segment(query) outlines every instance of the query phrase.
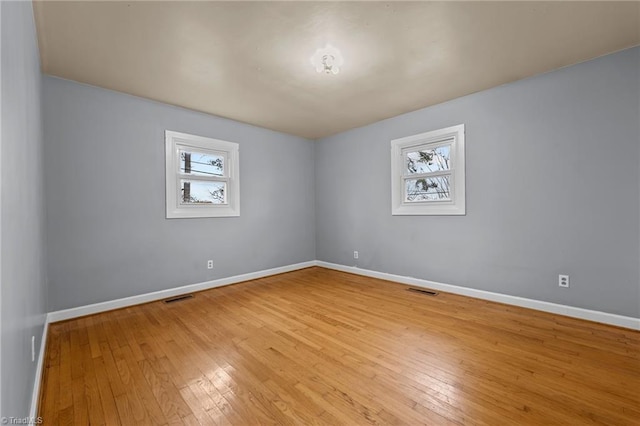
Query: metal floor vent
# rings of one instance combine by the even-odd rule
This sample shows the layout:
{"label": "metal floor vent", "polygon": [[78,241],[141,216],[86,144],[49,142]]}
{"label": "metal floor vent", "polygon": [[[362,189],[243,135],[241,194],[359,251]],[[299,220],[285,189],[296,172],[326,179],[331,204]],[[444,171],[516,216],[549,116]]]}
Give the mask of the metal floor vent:
{"label": "metal floor vent", "polygon": [[409,288],[406,290],[421,293],[430,296],[437,296],[438,294],[438,292],[432,290],[415,288]]}
{"label": "metal floor vent", "polygon": [[195,297],[191,294],[185,294],[187,295],[182,295],[171,298],[169,298],[162,301],[167,304],[176,302],[192,298]]}

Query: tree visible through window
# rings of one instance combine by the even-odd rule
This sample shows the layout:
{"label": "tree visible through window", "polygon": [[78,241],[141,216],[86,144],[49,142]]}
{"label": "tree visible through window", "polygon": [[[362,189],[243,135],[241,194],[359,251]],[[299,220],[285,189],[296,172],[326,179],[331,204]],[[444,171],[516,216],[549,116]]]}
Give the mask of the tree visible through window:
{"label": "tree visible through window", "polygon": [[392,153],[392,215],[428,215],[465,214],[464,149],[464,126],[461,125],[391,141]]}
{"label": "tree visible through window", "polygon": [[437,176],[436,173],[450,170],[450,145],[446,145],[440,147],[411,152],[406,153],[407,173],[414,176],[421,175],[413,179],[407,179],[406,197],[406,201],[411,202],[443,200],[450,200],[451,192],[450,180],[448,175]]}
{"label": "tree visible through window", "polygon": [[[224,177],[224,157],[196,152],[184,151],[180,151],[180,172],[186,175],[199,176],[213,176]],[[225,200],[225,186],[223,183],[213,182],[208,183],[200,181],[181,180],[182,203],[201,204],[224,204]]]}
{"label": "tree visible through window", "polygon": [[167,218],[235,216],[239,216],[239,201],[238,144],[224,141],[176,132],[166,131],[166,177],[167,199]]}

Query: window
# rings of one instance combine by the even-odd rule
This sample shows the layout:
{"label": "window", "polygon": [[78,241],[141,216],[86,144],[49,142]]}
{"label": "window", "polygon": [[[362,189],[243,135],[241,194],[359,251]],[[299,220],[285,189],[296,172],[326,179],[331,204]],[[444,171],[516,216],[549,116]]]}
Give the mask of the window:
{"label": "window", "polygon": [[393,140],[391,142],[392,202],[392,215],[465,215],[465,181],[464,124],[447,128]]}
{"label": "window", "polygon": [[166,218],[222,217],[227,216],[239,216],[239,145],[235,143],[170,131],[165,131],[166,164]]}

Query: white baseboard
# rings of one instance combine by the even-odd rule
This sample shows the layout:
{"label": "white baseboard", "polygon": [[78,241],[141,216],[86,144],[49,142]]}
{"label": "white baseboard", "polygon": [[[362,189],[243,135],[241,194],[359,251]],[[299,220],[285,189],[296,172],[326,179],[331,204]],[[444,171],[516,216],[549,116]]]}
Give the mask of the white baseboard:
{"label": "white baseboard", "polygon": [[[48,317],[45,320],[38,357],[36,368],[32,397],[29,417],[31,419],[35,419],[38,414],[38,406],[40,391],[40,387],[42,382],[44,366],[44,359],[46,352],[46,345],[47,341],[49,324]],[[34,424],[37,424],[34,420]]]}
{"label": "white baseboard", "polygon": [[205,290],[269,276],[301,269],[317,265],[316,260],[300,263],[224,278],[188,285],[109,301],[62,310],[50,312],[47,317],[47,321],[51,323],[122,308],[140,304],[164,299],[183,294]]}
{"label": "white baseboard", "polygon": [[318,266],[330,269],[432,289],[532,309],[636,330],[640,330],[640,318],[636,318],[531,299],[447,284],[416,278],[358,268],[321,261],[310,261],[300,263],[194,284],[84,306],[51,312],[47,316],[47,323],[56,322],[107,311],[163,299],[187,293],[205,290],[301,269],[313,266]]}
{"label": "white baseboard", "polygon": [[435,282],[421,279],[363,269],[356,267],[342,265],[321,261],[316,261],[317,266],[360,275],[392,281],[424,288],[428,288],[470,297],[513,305],[566,316],[602,323],[635,330],[640,330],[640,318],[630,317],[547,302],[480,290]]}

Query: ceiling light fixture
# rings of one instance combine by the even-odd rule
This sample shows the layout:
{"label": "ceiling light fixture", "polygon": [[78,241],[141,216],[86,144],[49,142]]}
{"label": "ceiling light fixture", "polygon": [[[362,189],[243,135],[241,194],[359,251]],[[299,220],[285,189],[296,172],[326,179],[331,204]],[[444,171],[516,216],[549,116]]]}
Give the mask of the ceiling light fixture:
{"label": "ceiling light fixture", "polygon": [[339,50],[328,43],[324,48],[317,49],[315,53],[311,58],[311,62],[318,73],[334,74],[334,75],[339,73],[344,61]]}

